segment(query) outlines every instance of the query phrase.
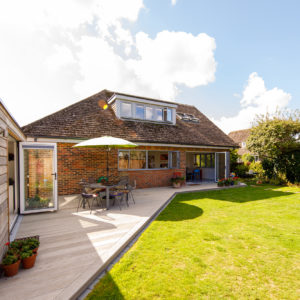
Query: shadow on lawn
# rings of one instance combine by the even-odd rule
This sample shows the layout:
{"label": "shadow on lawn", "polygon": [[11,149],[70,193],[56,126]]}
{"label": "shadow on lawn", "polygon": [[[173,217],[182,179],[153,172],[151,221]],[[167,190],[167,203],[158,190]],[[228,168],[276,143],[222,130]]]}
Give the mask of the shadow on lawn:
{"label": "shadow on lawn", "polygon": [[271,189],[265,190],[264,187],[243,187],[245,188],[230,189],[226,189],[200,192],[202,191],[195,192],[185,193],[177,195],[167,207],[167,208],[163,210],[156,220],[159,221],[179,221],[193,219],[197,218],[203,214],[203,210],[199,207],[190,203],[189,205],[188,201],[200,201],[203,199],[209,199],[213,200],[233,202],[238,203],[245,203],[254,201],[270,199],[272,198],[285,196],[292,195],[292,192],[287,192],[275,191]]}
{"label": "shadow on lawn", "polygon": [[[203,214],[203,210],[197,206],[192,205],[184,203],[179,201],[178,202],[176,198],[172,200],[172,201],[165,210],[163,210],[156,220],[159,221],[180,221],[190,219],[194,219],[202,215]],[[175,211],[176,213],[173,212]]]}
{"label": "shadow on lawn", "polygon": [[173,200],[180,202],[185,201],[207,199],[217,200],[222,201],[226,201],[238,203],[243,203],[273,198],[287,196],[295,194],[291,192],[276,191],[270,188],[269,187],[267,191],[264,186],[260,187],[244,187],[232,189],[227,189],[208,191],[202,191],[176,195],[178,196]]}

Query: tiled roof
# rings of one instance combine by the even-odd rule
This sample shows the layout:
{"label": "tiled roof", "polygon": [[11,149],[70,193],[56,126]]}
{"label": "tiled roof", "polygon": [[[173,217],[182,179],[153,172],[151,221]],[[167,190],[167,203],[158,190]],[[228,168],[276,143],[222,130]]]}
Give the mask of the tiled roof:
{"label": "tiled roof", "polygon": [[182,113],[191,114],[200,119],[198,123],[186,122],[177,118],[176,125],[161,124],[139,121],[120,120],[116,117],[114,112],[110,106],[107,110],[102,110],[98,105],[98,101],[102,99],[107,101],[115,92],[104,90],[103,91],[74,104],[53,114],[36,121],[23,127],[24,133],[32,137],[78,138],[91,138],[106,135],[122,138],[135,142],[159,143],[170,144],[213,146],[223,146],[236,147],[237,145],[224,133],[205,116],[193,106],[176,103],[178,105],[177,112]]}
{"label": "tiled roof", "polygon": [[251,129],[242,129],[244,130],[239,130],[230,132],[228,135],[234,142],[239,143],[246,142],[246,141],[250,134]]}

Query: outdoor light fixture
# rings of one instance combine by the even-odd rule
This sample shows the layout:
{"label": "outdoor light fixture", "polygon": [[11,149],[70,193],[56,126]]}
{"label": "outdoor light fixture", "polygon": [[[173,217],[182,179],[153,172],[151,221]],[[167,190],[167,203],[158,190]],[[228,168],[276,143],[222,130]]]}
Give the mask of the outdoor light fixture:
{"label": "outdoor light fixture", "polygon": [[108,103],[107,105],[106,101],[101,99],[101,100],[98,101],[98,103],[99,107],[103,109],[104,110],[106,110],[108,107]]}

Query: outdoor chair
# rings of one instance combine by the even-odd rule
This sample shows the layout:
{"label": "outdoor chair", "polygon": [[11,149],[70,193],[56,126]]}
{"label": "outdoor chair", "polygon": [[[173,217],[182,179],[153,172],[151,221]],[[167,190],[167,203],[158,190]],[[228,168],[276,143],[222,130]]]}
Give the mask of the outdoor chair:
{"label": "outdoor chair", "polygon": [[195,169],[193,172],[193,180],[196,181],[197,179],[200,180],[202,179],[202,170],[198,169]]}
{"label": "outdoor chair", "polygon": [[98,207],[99,205],[102,209],[105,208],[105,205],[103,204],[105,192],[101,191],[99,193],[99,191],[95,193],[96,197],[93,196],[92,199],[92,201],[90,209],[90,215],[92,211],[94,206],[94,202],[96,201]]}
{"label": "outdoor chair", "polygon": [[129,184],[129,183],[127,184],[125,190],[124,188],[124,192],[126,196],[126,203],[128,207],[129,205],[129,196],[131,196],[131,198],[134,204],[135,204],[135,199],[134,201],[133,192],[132,192],[135,188],[136,190],[136,180],[134,180],[133,183],[133,185]]}

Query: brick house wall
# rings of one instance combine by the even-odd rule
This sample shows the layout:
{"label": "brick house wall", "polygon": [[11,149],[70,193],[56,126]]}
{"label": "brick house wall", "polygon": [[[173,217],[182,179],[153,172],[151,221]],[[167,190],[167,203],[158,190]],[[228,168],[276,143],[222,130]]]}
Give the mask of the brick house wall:
{"label": "brick house wall", "polygon": [[[81,188],[79,182],[83,179],[87,181],[90,179],[95,180],[102,176],[106,176],[106,150],[101,148],[73,148],[74,144],[70,143],[57,143],[58,180],[58,195],[64,195],[77,194],[81,192]],[[175,172],[181,172],[182,176],[185,176],[186,160],[186,151],[192,151],[201,152],[201,151],[210,152],[225,151],[223,150],[210,149],[188,148],[161,147],[147,146],[140,146],[134,150],[148,150],[171,151],[180,151],[180,169],[142,170],[134,170],[118,171],[118,149],[112,149],[109,153],[109,175],[110,181],[117,182],[121,176],[128,176],[131,181],[136,180],[137,188],[144,188],[168,186],[171,185],[170,180],[174,173]]]}

